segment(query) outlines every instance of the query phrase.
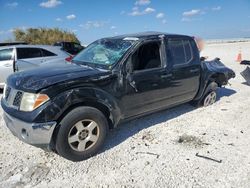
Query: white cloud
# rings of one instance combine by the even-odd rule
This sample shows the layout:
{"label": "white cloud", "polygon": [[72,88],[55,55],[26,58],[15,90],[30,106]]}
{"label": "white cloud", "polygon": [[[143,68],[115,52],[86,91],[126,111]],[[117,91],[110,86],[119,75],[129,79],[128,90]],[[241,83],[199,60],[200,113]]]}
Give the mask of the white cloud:
{"label": "white cloud", "polygon": [[164,18],[162,21],[162,24],[166,24],[167,22],[166,18],[165,20]]}
{"label": "white cloud", "polygon": [[199,9],[192,9],[194,10],[183,12],[183,14],[182,15],[187,17],[194,16],[200,14],[201,14],[201,10]]}
{"label": "white cloud", "polygon": [[84,24],[81,24],[78,26],[86,29],[99,28],[106,26],[105,25],[109,22],[105,21],[88,21]]}
{"label": "white cloud", "polygon": [[56,18],[56,21],[61,22],[63,20],[60,18]]}
{"label": "white cloud", "polygon": [[155,12],[155,9],[149,7],[144,10],[144,11],[146,14],[150,13]]}
{"label": "white cloud", "polygon": [[164,17],[164,13],[158,13],[156,16],[156,18],[160,19]]}
{"label": "white cloud", "polygon": [[133,7],[132,9],[132,13],[131,11],[128,15],[133,16],[139,16],[152,13],[153,12],[155,12],[155,9],[148,7],[144,10],[142,11],[140,11],[138,7]]}
{"label": "white cloud", "polygon": [[131,16],[138,16],[143,15],[143,13],[138,11],[134,11],[128,14]]}
{"label": "white cloud", "polygon": [[117,28],[116,26],[111,26],[110,29],[113,30]]}
{"label": "white cloud", "polygon": [[147,5],[151,3],[151,1],[149,0],[137,0],[135,3],[135,5]]}
{"label": "white cloud", "polygon": [[220,11],[221,10],[221,6],[216,6],[218,7],[213,7],[212,10],[215,11]]}
{"label": "white cloud", "polygon": [[45,2],[41,2],[40,5],[41,7],[48,8],[53,8],[61,4],[62,4],[62,2],[58,0],[49,0]]}
{"label": "white cloud", "polygon": [[17,2],[13,2],[11,3],[7,3],[6,6],[10,8],[14,8],[18,6],[18,3]]}
{"label": "white cloud", "polygon": [[77,17],[73,14],[69,15],[65,17],[69,20],[72,20],[76,18]]}

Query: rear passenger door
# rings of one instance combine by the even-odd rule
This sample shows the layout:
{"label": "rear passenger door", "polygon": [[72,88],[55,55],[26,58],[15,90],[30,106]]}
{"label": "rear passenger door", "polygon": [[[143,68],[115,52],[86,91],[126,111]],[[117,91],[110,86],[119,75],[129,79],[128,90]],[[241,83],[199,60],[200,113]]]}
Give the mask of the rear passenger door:
{"label": "rear passenger door", "polygon": [[174,94],[174,100],[176,103],[180,103],[188,101],[193,99],[197,93],[199,88],[200,76],[201,66],[200,68],[199,53],[197,47],[193,39],[188,37],[172,37],[167,39],[166,49],[167,63],[168,67],[166,68],[171,71],[172,76],[172,80],[173,86],[172,90]]}

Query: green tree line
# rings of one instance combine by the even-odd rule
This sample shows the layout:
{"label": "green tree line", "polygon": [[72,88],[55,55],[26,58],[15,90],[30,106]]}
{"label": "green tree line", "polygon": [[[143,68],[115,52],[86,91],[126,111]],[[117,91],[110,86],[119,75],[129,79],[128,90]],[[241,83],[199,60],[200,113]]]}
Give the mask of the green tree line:
{"label": "green tree line", "polygon": [[51,45],[59,41],[76,42],[80,43],[80,42],[76,36],[75,33],[59,29],[60,28],[29,28],[27,29],[15,29],[13,32],[13,36],[14,34],[15,41],[22,41],[26,42],[30,44],[38,44]]}

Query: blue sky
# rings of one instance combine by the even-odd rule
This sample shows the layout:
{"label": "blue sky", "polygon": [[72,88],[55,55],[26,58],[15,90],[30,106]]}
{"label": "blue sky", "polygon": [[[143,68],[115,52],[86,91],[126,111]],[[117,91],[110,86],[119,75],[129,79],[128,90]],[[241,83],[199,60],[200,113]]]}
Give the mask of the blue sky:
{"label": "blue sky", "polygon": [[202,37],[206,39],[233,38],[250,37],[250,0],[156,0],[79,0],[0,0],[0,42],[11,37],[11,31],[15,28],[44,27],[56,27],[75,32],[78,37],[83,44],[87,44],[99,38],[121,34],[138,32],[143,31],[161,31],[171,33],[185,34]]}

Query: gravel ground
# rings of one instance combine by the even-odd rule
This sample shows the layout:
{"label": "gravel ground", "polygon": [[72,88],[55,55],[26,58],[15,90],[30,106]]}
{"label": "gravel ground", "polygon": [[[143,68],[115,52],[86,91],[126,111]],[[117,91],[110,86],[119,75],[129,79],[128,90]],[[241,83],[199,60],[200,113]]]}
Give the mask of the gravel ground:
{"label": "gravel ground", "polygon": [[[117,129],[110,132],[103,150],[97,155],[85,161],[74,163],[66,160],[53,153],[47,152],[21,142],[10,133],[2,119],[2,110],[1,108],[0,141],[0,187],[108,187],[246,187],[250,187],[250,115],[250,87],[244,84],[244,80],[239,74],[245,67],[234,61],[241,46],[243,58],[250,59],[250,42],[242,43],[218,44],[210,44],[202,54],[211,57],[221,57],[224,63],[236,71],[237,77],[231,81],[231,86],[218,90],[219,99],[214,105],[204,108],[195,108],[187,104],[132,121],[122,125]],[[197,153],[219,161],[209,160],[196,156]]]}

